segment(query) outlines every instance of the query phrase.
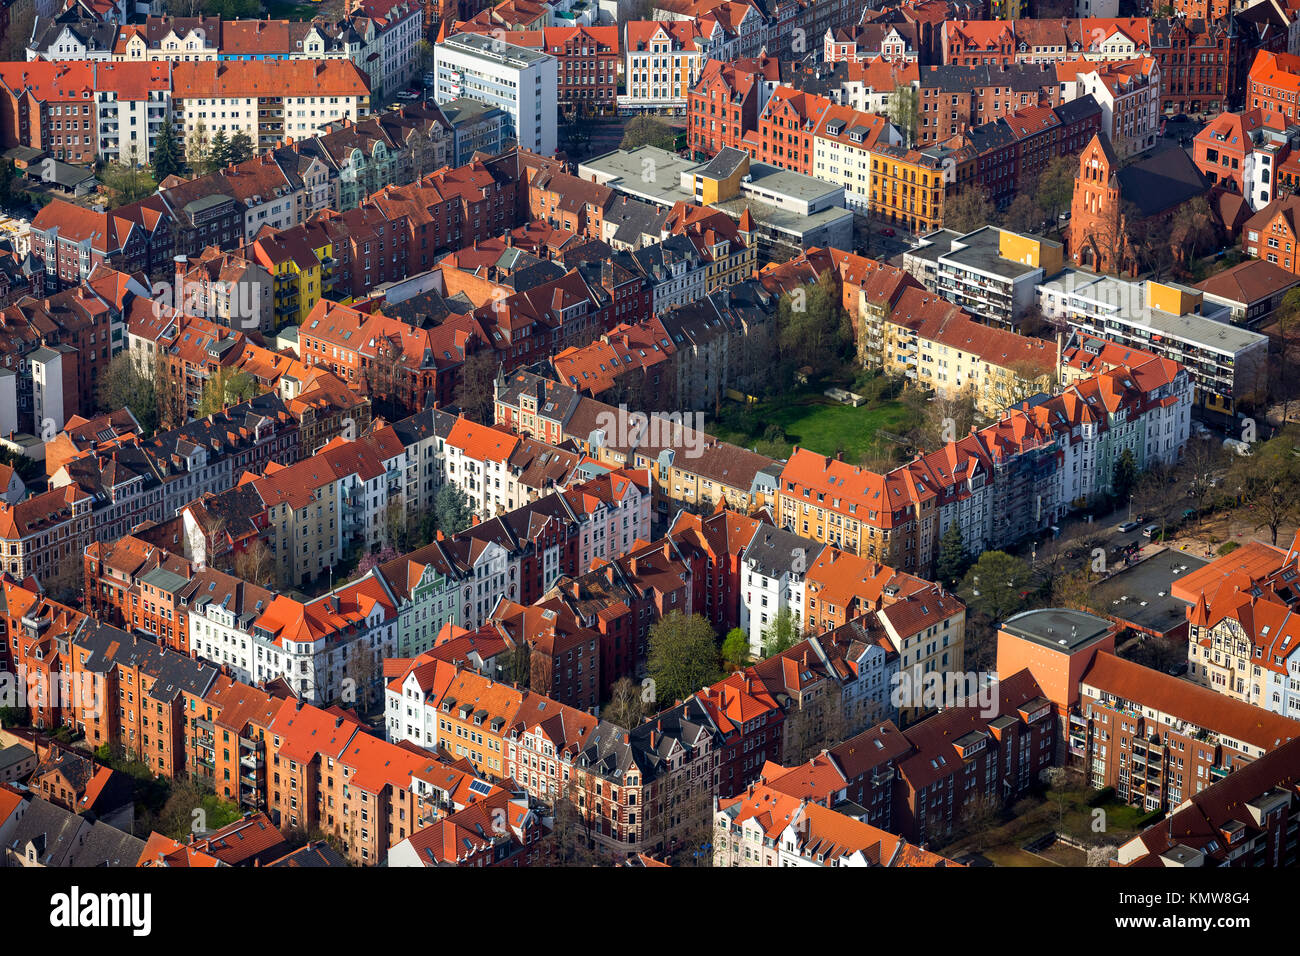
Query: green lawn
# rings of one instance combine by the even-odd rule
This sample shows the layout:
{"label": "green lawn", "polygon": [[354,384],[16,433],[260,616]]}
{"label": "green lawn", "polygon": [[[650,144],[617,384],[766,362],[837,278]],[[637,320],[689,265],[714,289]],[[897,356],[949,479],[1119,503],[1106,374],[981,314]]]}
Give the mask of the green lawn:
{"label": "green lawn", "polygon": [[[718,421],[710,424],[711,432],[721,440],[746,447],[763,446],[759,451],[777,458],[787,458],[795,444],[829,457],[842,451],[846,461],[855,463],[876,444],[876,432],[883,429],[896,435],[906,430],[908,414],[902,403],[894,400],[856,408],[838,403],[818,393],[781,400],[769,400],[745,409],[735,403],[729,403]],[[765,432],[771,424],[779,425],[785,434],[785,441],[765,441]]]}

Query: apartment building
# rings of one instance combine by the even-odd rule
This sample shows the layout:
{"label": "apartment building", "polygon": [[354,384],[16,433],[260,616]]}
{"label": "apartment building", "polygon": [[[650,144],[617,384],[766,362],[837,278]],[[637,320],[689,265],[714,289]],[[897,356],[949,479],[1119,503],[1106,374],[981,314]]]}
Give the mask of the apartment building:
{"label": "apartment building", "polygon": [[175,777],[187,774],[188,736],[184,708],[189,698],[202,697],[219,677],[217,668],[147,639],[92,619],[69,650],[72,672],[96,675],[109,700],[118,704],[80,709],[69,721],[93,747],[116,743],[159,776]]}
{"label": "apartment building", "polygon": [[1055,383],[1057,357],[1054,343],[1022,336],[1015,332],[978,323],[966,312],[918,290],[910,290],[899,297],[899,310],[885,320],[883,366],[888,373],[900,375],[941,396],[954,399],[971,398],[980,414],[996,418],[1004,408],[1036,393],[1051,394]]}
{"label": "apartment building", "polygon": [[499,28],[470,21],[455,28],[463,32],[489,35],[506,44],[547,53],[555,58],[558,83],[557,105],[565,114],[586,116],[614,112],[616,105],[620,56],[619,29],[615,26],[551,26],[536,30],[504,31]]}
{"label": "apartment building", "polygon": [[1099,653],[1080,681],[1078,709],[1070,714],[1070,732],[1074,746],[1085,750],[1083,766],[1094,788],[1113,786],[1119,799],[1147,810],[1171,810],[1300,734],[1300,722],[1265,710],[1106,653]]}
{"label": "apartment building", "polygon": [[178,599],[194,575],[194,568],[183,556],[142,538],[129,535],[114,540],[95,541],[86,546],[84,563],[85,607],[90,614],[117,627],[146,634],[158,642],[185,653],[189,651],[188,616],[183,613]]}
{"label": "apartment building", "polygon": [[904,733],[914,749],[897,761],[892,830],[917,843],[941,840],[956,831],[973,808],[984,802],[1002,806],[1037,788],[1042,771],[1055,764],[1057,726],[1052,717],[1052,706],[1028,670],[1002,677],[996,686],[996,714],[990,716],[979,706],[953,706],[908,728]]}
{"label": "apartment building", "polygon": [[973,553],[999,547],[1041,530],[1071,509],[1109,488],[1118,455],[1129,449],[1141,470],[1156,462],[1176,462],[1189,434],[1193,390],[1189,373],[1175,363],[1142,354],[1131,368],[1121,363],[1091,368],[1091,376],[1074,382],[1062,392],[1034,406],[1005,410],[998,422],[882,475],[797,448],[782,469],[776,500],[776,522],[788,530],[906,572],[924,575],[931,573],[939,539],[953,521],[959,522],[966,547]]}
{"label": "apartment building", "polygon": [[556,123],[559,87],[558,59],[549,53],[515,45],[477,34],[462,33],[450,37],[435,46],[435,97],[440,104],[465,97],[499,109],[508,117],[506,136],[520,147],[543,156],[552,156],[556,149]]}
{"label": "apartment building", "polygon": [[1205,302],[1203,291],[1171,283],[1134,282],[1067,269],[1061,276],[1038,286],[1038,298],[1044,317],[1066,323],[1074,334],[1138,349],[1184,366],[1194,382],[1196,406],[1232,415],[1241,404],[1252,404],[1263,391],[1268,340],[1258,333],[1230,324],[1228,308]]}
{"label": "apartment building", "polygon": [[759,785],[732,799],[715,800],[715,845],[712,865],[734,867],[942,867],[959,865],[939,855],[908,843],[905,839],[838,811]]}
{"label": "apartment building", "polygon": [[699,79],[711,45],[711,37],[704,32],[705,26],[695,19],[673,19],[669,20],[629,21],[625,27],[624,48],[624,75],[627,93],[617,101],[620,108],[685,112],[690,91]]}
{"label": "apartment building", "polygon": [[1297,571],[1297,551],[1295,541],[1285,554],[1270,548],[1269,561],[1247,571],[1239,562],[1213,561],[1206,573],[1184,585],[1194,591],[1194,602],[1186,611],[1189,625],[1188,678],[1224,696],[1293,719],[1300,719],[1300,663],[1292,611],[1296,598],[1292,588]]}
{"label": "apartment building", "polygon": [[60,582],[66,585],[80,576],[81,555],[92,536],[91,512],[92,498],[77,487],[63,487],[36,494],[16,504],[0,500],[0,557],[4,570],[20,580],[33,576],[49,584]]}
{"label": "apartment building", "polygon": [[1064,252],[1061,244],[1038,236],[1017,233],[994,226],[986,226],[961,236],[949,229],[920,236],[915,246],[904,255],[904,268],[930,290],[975,315],[997,329],[1016,332],[1025,312],[1036,307],[1037,287],[1063,270]]}
{"label": "apartment building", "polygon": [[845,184],[845,202],[850,208],[865,210],[870,209],[871,189],[872,146],[883,141],[887,145],[900,145],[901,137],[896,128],[879,116],[839,106],[830,106],[819,118],[813,134],[813,154],[810,174],[817,178]]}
{"label": "apartment building", "polygon": [[289,139],[305,138],[322,132],[329,123],[344,120],[358,121],[369,104],[370,89],[365,75],[349,60],[302,60],[285,63],[259,61],[231,64],[210,61],[174,63],[172,67],[172,107],[178,129],[189,139],[201,123],[210,138],[222,129],[228,139],[243,132],[260,151],[276,146]]}
{"label": "apartment building", "polygon": [[1161,77],[1159,65],[1153,57],[1145,56],[1134,60],[1098,62],[1083,60],[1057,62],[1056,69],[1064,103],[1086,96],[1092,96],[1100,107],[1102,115],[1101,128],[1105,130],[1117,154],[1123,159],[1155,147],[1161,131]]}
{"label": "apartment building", "polygon": [[1105,111],[1091,94],[1084,94],[1052,107],[1033,105],[1019,109],[995,120],[970,127],[942,145],[952,151],[956,168],[953,186],[959,190],[976,188],[1000,207],[1009,204],[1018,192],[1032,192],[1049,163],[1055,158],[1077,155],[1094,135],[1105,126]]}
{"label": "apartment building", "polygon": [[1288,183],[1288,171],[1295,161],[1289,162],[1299,130],[1279,113],[1260,109],[1249,109],[1237,112],[1226,112],[1212,118],[1194,138],[1194,161],[1210,184],[1240,196],[1254,212],[1259,212],[1274,199],[1282,196]]}
{"label": "apartment building", "polygon": [[933,65],[922,67],[919,73],[919,101],[915,143],[921,149],[945,143],[969,127],[990,122],[1031,106],[1054,107],[1062,102],[1053,65],[1016,64],[1012,65]]}
{"label": "apartment building", "polygon": [[948,184],[956,179],[956,161],[948,151],[940,149],[911,149],[900,146],[880,145],[872,150],[869,184],[870,188],[869,210],[880,220],[918,234],[931,232],[942,227],[944,201]]}
{"label": "apartment building", "polygon": [[1159,821],[1119,847],[1116,862],[1125,867],[1288,867],[1296,864],[1296,835],[1300,822],[1293,793],[1287,784],[1295,775],[1300,746],[1291,740],[1186,799],[1171,811],[1168,821]]}

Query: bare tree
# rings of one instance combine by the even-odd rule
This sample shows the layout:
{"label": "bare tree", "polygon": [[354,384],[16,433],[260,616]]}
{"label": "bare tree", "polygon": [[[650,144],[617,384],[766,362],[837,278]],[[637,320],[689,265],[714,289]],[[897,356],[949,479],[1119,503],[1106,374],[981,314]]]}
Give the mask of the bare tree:
{"label": "bare tree", "polygon": [[379,662],[377,652],[367,646],[365,638],[357,638],[350,649],[344,671],[346,679],[351,680],[355,696],[355,702],[344,697],[344,703],[355,703],[363,712],[369,709],[374,695],[374,685],[376,680],[382,673],[382,667]]}
{"label": "bare tree", "polygon": [[246,582],[262,587],[275,589],[278,585],[278,576],[274,560],[267,545],[259,539],[252,546],[237,554],[234,561],[235,576]]}

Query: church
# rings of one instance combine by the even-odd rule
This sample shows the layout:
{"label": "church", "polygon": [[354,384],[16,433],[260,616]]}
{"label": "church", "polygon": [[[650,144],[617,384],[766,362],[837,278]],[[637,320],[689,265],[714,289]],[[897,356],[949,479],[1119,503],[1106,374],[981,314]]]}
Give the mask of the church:
{"label": "church", "polygon": [[1069,259],[1077,266],[1098,272],[1135,275],[1139,272],[1136,252],[1129,241],[1134,227],[1155,225],[1173,218],[1180,206],[1209,191],[1209,183],[1185,150],[1178,148],[1165,149],[1123,166],[1105,133],[1098,131],[1080,154],[1073,194],[1067,240]]}

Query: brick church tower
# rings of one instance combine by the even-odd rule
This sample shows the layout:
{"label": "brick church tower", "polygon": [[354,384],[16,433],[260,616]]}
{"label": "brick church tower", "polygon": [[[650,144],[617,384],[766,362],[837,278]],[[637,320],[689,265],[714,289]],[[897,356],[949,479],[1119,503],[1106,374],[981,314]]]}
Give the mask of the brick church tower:
{"label": "brick church tower", "polygon": [[1121,194],[1118,173],[1120,163],[1106,135],[1098,132],[1080,154],[1078,171],[1075,178],[1068,235],[1069,258],[1075,265],[1103,273],[1113,273],[1131,265],[1131,258],[1124,238],[1126,229],[1121,212]]}

